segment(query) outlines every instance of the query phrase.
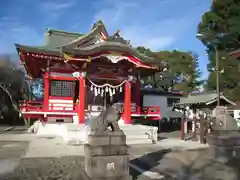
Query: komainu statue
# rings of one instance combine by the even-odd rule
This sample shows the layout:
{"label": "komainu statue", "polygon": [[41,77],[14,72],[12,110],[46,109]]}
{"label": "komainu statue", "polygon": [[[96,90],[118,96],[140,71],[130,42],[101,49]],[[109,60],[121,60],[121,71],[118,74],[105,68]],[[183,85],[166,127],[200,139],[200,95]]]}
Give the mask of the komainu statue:
{"label": "komainu statue", "polygon": [[119,128],[118,121],[121,117],[122,111],[122,104],[118,103],[112,103],[104,109],[100,115],[95,118],[91,119],[90,124],[90,129],[91,133],[103,133],[107,131],[110,131],[109,127],[110,127],[112,132],[121,132],[123,131]]}
{"label": "komainu statue", "polygon": [[228,113],[227,107],[221,106],[217,106],[213,111],[212,120],[211,118],[210,125],[213,131],[222,131],[235,130],[239,130],[237,123],[237,121],[231,116]]}

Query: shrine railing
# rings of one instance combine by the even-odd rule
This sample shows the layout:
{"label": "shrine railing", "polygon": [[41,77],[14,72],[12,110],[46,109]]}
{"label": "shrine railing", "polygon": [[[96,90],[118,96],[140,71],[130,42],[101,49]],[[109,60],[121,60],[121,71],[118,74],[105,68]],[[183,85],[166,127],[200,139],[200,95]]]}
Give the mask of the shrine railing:
{"label": "shrine railing", "polygon": [[[161,115],[160,107],[158,106],[149,106],[139,107],[133,104],[132,103],[131,110],[131,114],[147,115],[154,116],[154,115],[159,116]],[[43,102],[28,101],[24,100],[26,101],[20,101],[20,111],[23,112],[27,112],[31,111],[36,112],[42,112],[44,111],[43,106]],[[50,111],[54,112],[56,111],[73,112],[77,112],[78,110],[78,103],[74,104],[68,104],[56,103],[56,102],[53,104],[49,103],[48,106],[48,110],[46,111]]]}
{"label": "shrine railing", "polygon": [[150,106],[146,107],[146,106],[142,108],[142,112],[146,114],[160,114],[160,107],[158,106]]}
{"label": "shrine railing", "polygon": [[[40,112],[44,111],[43,104],[43,102],[30,101],[26,101],[20,101],[19,104],[21,113],[22,112],[29,112],[31,111],[36,112]],[[63,112],[69,111],[67,112],[77,111],[77,105],[74,106],[73,104],[69,105],[68,104],[56,103],[56,102],[53,104],[50,103],[49,102],[47,111],[65,111]]]}
{"label": "shrine railing", "polygon": [[137,107],[136,109],[136,113],[139,114],[160,114],[160,107],[158,106],[147,106],[143,107]]}
{"label": "shrine railing", "polygon": [[19,102],[20,106],[20,111],[22,112],[35,111],[39,112],[37,111],[42,111],[43,105],[43,103],[41,102],[28,101],[24,100],[25,101],[21,101]]}

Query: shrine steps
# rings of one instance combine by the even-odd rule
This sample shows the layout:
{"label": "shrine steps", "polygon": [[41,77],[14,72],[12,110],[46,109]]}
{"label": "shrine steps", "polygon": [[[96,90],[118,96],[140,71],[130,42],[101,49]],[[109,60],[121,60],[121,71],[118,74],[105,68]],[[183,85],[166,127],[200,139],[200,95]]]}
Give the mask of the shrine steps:
{"label": "shrine steps", "polygon": [[[35,124],[32,128],[32,132],[36,133],[37,135],[42,136],[54,137],[59,136],[68,144],[80,145],[86,143],[87,141],[88,127],[83,124],[77,125],[78,124],[68,123],[46,123],[44,124],[40,122]],[[152,143],[152,139],[157,140],[157,127],[152,127],[141,125],[120,125],[120,127],[124,132],[126,136],[127,145],[128,144],[135,144],[148,143]]]}
{"label": "shrine steps", "polygon": [[[156,142],[157,138],[157,129],[156,127],[152,127],[140,125],[120,125],[120,127],[124,132],[126,136],[126,138],[127,144],[131,144],[148,143],[152,143],[152,139],[154,139]],[[67,124],[67,132],[62,136],[64,141],[69,144],[75,144],[75,145],[79,144],[83,144],[87,142],[87,136],[88,130],[86,126],[82,125]],[[151,138],[151,133],[153,137],[154,138]]]}

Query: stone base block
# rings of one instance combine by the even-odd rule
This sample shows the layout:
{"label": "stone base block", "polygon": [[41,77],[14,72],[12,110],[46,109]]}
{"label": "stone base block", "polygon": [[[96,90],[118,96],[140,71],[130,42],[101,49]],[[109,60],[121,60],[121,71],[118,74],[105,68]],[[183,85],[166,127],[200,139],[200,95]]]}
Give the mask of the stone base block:
{"label": "stone base block", "polygon": [[83,179],[81,180],[132,180],[132,177],[129,175],[122,176],[110,177],[89,177],[86,173],[86,172],[81,173],[83,174],[82,177]]}
{"label": "stone base block", "polygon": [[107,132],[103,134],[92,134],[88,135],[88,144],[92,146],[97,146],[114,145],[125,145],[126,143],[126,138],[125,134],[121,133],[122,132],[117,133],[113,132]]}
{"label": "stone base block", "polygon": [[217,146],[230,146],[228,147],[236,146],[240,146],[240,133],[239,136],[234,136],[226,135],[224,136],[222,135],[211,134],[207,136],[207,140],[209,144]]}
{"label": "stone base block", "polygon": [[128,146],[126,145],[110,145],[100,146],[94,147],[96,146],[90,146],[89,144],[85,144],[84,147],[84,152],[86,157],[89,158],[93,157],[94,156],[115,156],[124,155],[128,155]]}
{"label": "stone base block", "polygon": [[129,174],[129,160],[128,155],[123,155],[119,156],[97,156],[89,158],[86,157],[85,160],[85,171],[88,177],[93,178],[98,178],[103,177],[107,178],[116,177],[125,176]]}
{"label": "stone base block", "polygon": [[215,158],[217,161],[226,162],[231,159],[234,158],[240,158],[240,146],[236,147],[230,147],[226,146],[228,147],[220,146],[212,146],[211,148],[215,157]]}

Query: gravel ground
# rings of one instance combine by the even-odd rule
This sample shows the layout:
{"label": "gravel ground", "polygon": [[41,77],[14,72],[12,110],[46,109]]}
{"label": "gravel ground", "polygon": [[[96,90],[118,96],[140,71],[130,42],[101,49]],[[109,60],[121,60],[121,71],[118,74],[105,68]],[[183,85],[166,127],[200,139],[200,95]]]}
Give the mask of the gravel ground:
{"label": "gravel ground", "polygon": [[[84,157],[80,155],[80,151],[78,149],[64,145],[53,139],[39,138],[34,136],[18,134],[4,134],[6,133],[0,135],[0,180],[76,180],[82,180],[83,168],[83,161]],[[181,151],[161,150],[159,146],[145,144],[147,145],[140,144],[138,145],[134,145],[129,148],[129,153],[134,156],[131,162],[145,169],[146,171],[157,172],[164,174],[168,173],[172,175],[176,175],[179,179],[184,180],[240,180],[240,168],[236,169],[239,165],[240,160],[233,161],[224,165],[212,161],[211,153],[207,149],[199,151]],[[39,151],[33,151],[36,156],[40,153],[50,155],[55,151],[63,151],[64,157],[36,158],[35,156],[27,159],[25,155],[30,148],[29,141],[31,145],[33,142],[38,143],[33,147]],[[130,169],[130,173],[135,179],[142,180],[149,180],[149,178],[143,177],[142,173],[136,172]],[[73,154],[67,157],[67,152],[73,149],[77,152],[75,157]],[[169,180],[173,180],[170,176],[165,178]],[[57,147],[53,146],[54,141]],[[143,160],[144,164],[138,160]],[[47,141],[50,144],[46,144]]]}
{"label": "gravel ground", "polygon": [[50,158],[31,158],[21,159],[20,164],[13,172],[2,175],[2,177],[0,174],[0,179],[3,180],[80,180],[83,178],[81,177],[82,171],[82,164],[84,157],[74,156],[76,157],[72,157]]}
{"label": "gravel ground", "polygon": [[27,128],[23,126],[0,126],[0,134],[27,134]]}

